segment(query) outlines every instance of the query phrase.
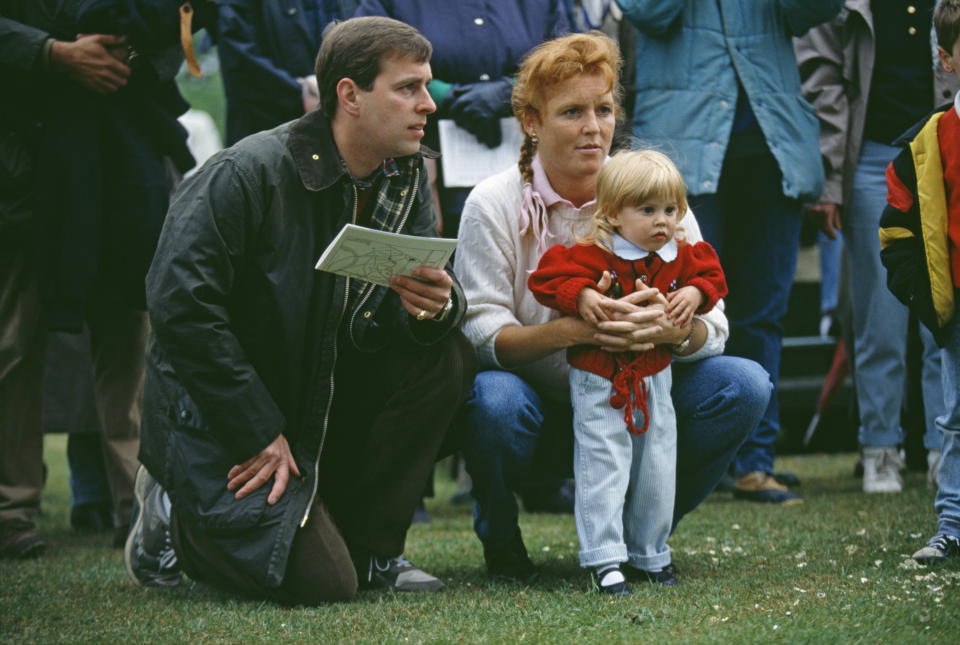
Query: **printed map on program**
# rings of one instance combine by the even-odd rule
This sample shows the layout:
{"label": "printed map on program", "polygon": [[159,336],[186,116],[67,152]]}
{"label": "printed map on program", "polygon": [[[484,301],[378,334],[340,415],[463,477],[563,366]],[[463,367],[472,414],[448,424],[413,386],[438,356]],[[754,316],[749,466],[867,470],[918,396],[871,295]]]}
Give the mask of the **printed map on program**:
{"label": "printed map on program", "polygon": [[395,274],[410,275],[413,269],[418,266],[443,267],[449,259],[456,246],[457,240],[441,238],[429,238],[378,231],[347,224],[325,250],[316,264],[316,269],[359,279],[388,287],[390,278]]}

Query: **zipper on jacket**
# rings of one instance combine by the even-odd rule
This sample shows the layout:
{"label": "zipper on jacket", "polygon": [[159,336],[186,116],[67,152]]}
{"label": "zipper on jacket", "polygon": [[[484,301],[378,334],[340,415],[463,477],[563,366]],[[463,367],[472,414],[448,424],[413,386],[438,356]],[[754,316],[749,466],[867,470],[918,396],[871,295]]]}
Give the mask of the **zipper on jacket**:
{"label": "zipper on jacket", "polygon": [[[300,527],[303,528],[307,523],[317,493],[319,478],[319,463],[325,441],[335,388],[335,371],[338,357],[336,335],[333,344],[333,360],[330,373],[328,400],[324,415],[321,437],[314,465],[314,480],[310,497]],[[343,305],[335,330],[338,330],[348,307],[350,287],[350,278],[346,277]],[[355,224],[357,219],[358,196],[356,186],[352,184],[353,198],[352,215],[351,222]]]}
{"label": "zipper on jacket", "polygon": [[[411,186],[408,190],[409,198],[406,205],[402,211],[400,220],[394,231],[399,233],[402,229],[412,209],[412,206],[417,194],[417,190],[419,183],[420,169],[416,168]],[[353,340],[353,328],[356,317],[375,289],[375,285],[368,285],[365,293],[361,292],[361,296],[358,304],[351,315],[348,327],[349,339]]]}

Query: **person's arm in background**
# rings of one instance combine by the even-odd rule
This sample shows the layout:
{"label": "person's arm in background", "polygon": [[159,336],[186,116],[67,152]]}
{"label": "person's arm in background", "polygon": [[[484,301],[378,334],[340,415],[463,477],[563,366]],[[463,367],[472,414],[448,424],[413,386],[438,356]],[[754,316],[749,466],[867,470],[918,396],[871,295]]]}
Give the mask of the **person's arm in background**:
{"label": "person's arm in background", "polygon": [[819,202],[807,207],[808,212],[816,216],[819,226],[828,237],[834,240],[841,227],[841,210],[843,202],[843,178],[846,159],[850,118],[850,102],[846,90],[853,80],[844,78],[844,17],[841,16],[811,29],[803,36],[794,40],[794,48],[802,80],[804,97],[815,107],[820,124],[819,141],[825,173],[825,184]]}
{"label": "person's arm in background", "polygon": [[56,40],[44,31],[0,16],[0,61],[5,66],[25,71],[56,72],[92,91],[102,94],[112,93],[126,84],[131,71],[125,63],[126,51],[124,47],[125,37],[103,34],[86,34],[73,41]]}
{"label": "person's arm in background", "polygon": [[663,35],[679,16],[683,8],[684,0],[616,0],[624,15],[638,30],[650,36],[656,36]]}
{"label": "person's arm in background", "polygon": [[835,17],[843,8],[844,0],[777,0],[785,21],[790,31],[790,36],[801,36],[810,29]]}
{"label": "person's arm in background", "polygon": [[242,104],[242,110],[252,115],[256,121],[275,125],[304,112],[304,91],[296,76],[281,68],[264,53],[257,39],[257,28],[260,23],[259,12],[260,2],[256,0],[224,0],[219,3],[217,48],[223,75],[231,100]]}

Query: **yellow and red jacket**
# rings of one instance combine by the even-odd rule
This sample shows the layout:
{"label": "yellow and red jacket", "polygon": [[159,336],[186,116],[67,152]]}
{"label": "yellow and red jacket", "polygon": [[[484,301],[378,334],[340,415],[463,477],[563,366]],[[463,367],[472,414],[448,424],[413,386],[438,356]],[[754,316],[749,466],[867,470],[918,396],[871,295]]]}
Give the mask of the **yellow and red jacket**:
{"label": "yellow and red jacket", "polygon": [[929,117],[906,133],[900,140],[910,142],[887,168],[888,199],[880,220],[881,261],[887,269],[887,283],[890,290],[902,302],[930,329],[940,346],[944,343],[946,326],[953,318],[955,310],[954,290],[960,275],[960,194],[960,120],[956,111],[951,104],[939,108]]}

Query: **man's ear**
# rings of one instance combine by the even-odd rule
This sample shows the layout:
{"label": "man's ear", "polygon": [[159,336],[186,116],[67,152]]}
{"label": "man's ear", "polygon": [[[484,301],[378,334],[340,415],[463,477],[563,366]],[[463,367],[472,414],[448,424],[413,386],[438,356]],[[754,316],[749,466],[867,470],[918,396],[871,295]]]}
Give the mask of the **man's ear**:
{"label": "man's ear", "polygon": [[944,69],[949,73],[955,73],[955,69],[953,64],[951,60],[950,54],[942,47],[938,45],[937,50],[941,63]]}
{"label": "man's ear", "polygon": [[338,102],[342,110],[353,117],[358,116],[361,102],[359,88],[355,82],[349,78],[342,78],[336,86]]}

